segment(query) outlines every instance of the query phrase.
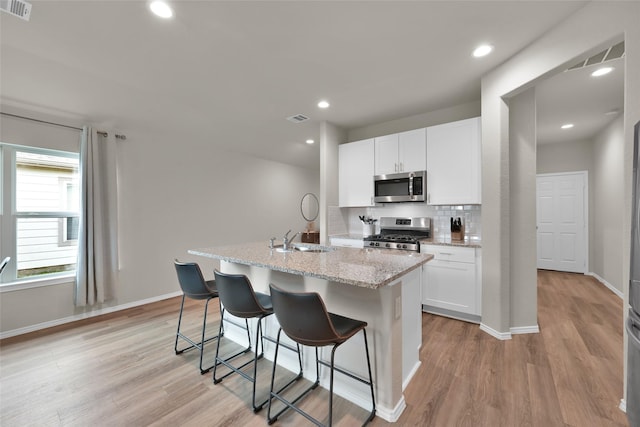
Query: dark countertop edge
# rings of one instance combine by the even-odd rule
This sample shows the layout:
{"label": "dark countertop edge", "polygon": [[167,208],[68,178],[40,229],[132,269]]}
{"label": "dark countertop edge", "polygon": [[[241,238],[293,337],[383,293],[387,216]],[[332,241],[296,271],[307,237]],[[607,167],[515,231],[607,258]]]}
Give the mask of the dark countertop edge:
{"label": "dark countertop edge", "polygon": [[425,260],[401,272],[382,282],[376,283],[356,281],[351,280],[347,281],[338,277],[319,274],[298,270],[282,268],[277,266],[225,256],[214,255],[196,250],[187,250],[189,254],[201,256],[244,265],[265,268],[276,271],[302,276],[316,278],[349,285],[373,289],[377,289],[388,285],[401,277],[425,264],[435,257],[433,255],[423,254],[427,256]]}

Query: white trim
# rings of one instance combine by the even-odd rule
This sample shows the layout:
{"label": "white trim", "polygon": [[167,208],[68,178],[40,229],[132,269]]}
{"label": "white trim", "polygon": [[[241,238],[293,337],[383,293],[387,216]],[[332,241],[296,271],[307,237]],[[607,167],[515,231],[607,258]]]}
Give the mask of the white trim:
{"label": "white trim", "polygon": [[620,401],[619,408],[621,411],[626,413],[626,401],[625,399],[621,399]]}
{"label": "white trim", "polygon": [[80,320],[94,317],[127,309],[160,301],[182,295],[181,291],[171,293],[133,302],[105,308],[83,313],[81,313],[63,318],[37,324],[0,333],[0,339],[3,339],[31,332]]}
{"label": "white trim", "polygon": [[418,370],[421,365],[421,362],[422,361],[418,360],[404,380],[402,386],[402,390],[404,391]]}
{"label": "white trim", "polygon": [[379,404],[376,408],[376,416],[379,417],[388,422],[393,423],[397,422],[407,405],[403,394],[394,409],[390,409]]}
{"label": "white trim", "polygon": [[0,293],[10,292],[55,285],[58,285],[74,283],[75,272],[71,272],[54,276],[52,278],[51,276],[34,279],[16,281],[0,284]]}
{"label": "white trim", "polygon": [[490,327],[483,323],[480,323],[480,329],[485,332],[497,339],[502,340],[507,340],[512,339],[512,337],[511,332],[499,332]]}
{"label": "white trim", "polygon": [[537,325],[518,327],[514,327],[510,328],[510,332],[512,335],[519,334],[523,334],[538,333],[540,332],[539,327],[539,325],[535,324]]}
{"label": "white trim", "polygon": [[587,272],[589,273],[585,273],[585,275],[591,276],[598,280],[601,283],[621,299],[624,299],[624,295],[622,291],[621,291],[616,288],[611,284],[597,274],[592,272]]}

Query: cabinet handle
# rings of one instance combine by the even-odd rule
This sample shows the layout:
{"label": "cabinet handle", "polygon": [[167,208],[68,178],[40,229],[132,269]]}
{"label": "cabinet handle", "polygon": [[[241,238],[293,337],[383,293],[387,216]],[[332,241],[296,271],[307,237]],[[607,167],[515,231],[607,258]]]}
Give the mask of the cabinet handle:
{"label": "cabinet handle", "polygon": [[404,171],[403,163],[401,161],[400,163],[399,170],[400,172]]}
{"label": "cabinet handle", "polygon": [[427,203],[430,203],[430,193],[428,193],[427,196]]}
{"label": "cabinet handle", "polygon": [[394,171],[397,172],[399,171],[398,166],[398,164],[396,163],[394,163]]}

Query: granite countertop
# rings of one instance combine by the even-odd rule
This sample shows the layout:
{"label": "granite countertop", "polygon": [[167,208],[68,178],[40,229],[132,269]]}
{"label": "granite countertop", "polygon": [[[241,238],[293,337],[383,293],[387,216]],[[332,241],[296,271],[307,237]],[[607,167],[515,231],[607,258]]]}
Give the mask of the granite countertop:
{"label": "granite countertop", "polygon": [[449,238],[432,238],[428,239],[419,240],[421,244],[432,245],[453,246],[475,248],[481,248],[481,241],[478,239],[471,239],[465,238],[465,240],[452,240]]}
{"label": "granite countertop", "polygon": [[[258,242],[226,246],[195,249],[187,251],[191,254],[247,265],[267,268],[272,270],[343,283],[351,285],[375,289],[389,284],[432,259],[432,255],[401,251],[392,251],[381,249],[336,248],[331,247],[329,251],[320,253],[295,251],[283,253],[268,247],[268,242]],[[319,245],[293,243],[293,245],[314,247]]]}
{"label": "granite countertop", "polygon": [[[450,238],[436,237],[432,238],[426,239],[421,239],[419,243],[424,244],[435,245],[452,246],[467,247],[474,248],[481,248],[481,240],[477,238],[466,238],[462,241],[451,240]],[[342,234],[338,235],[333,235],[329,238],[340,238],[347,239],[362,240],[363,238],[362,234]]]}

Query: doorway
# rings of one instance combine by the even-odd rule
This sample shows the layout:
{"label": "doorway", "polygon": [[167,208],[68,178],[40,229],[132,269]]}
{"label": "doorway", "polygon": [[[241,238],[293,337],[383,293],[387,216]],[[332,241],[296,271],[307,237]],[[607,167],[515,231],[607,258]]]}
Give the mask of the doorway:
{"label": "doorway", "polygon": [[539,174],[536,178],[537,250],[537,268],[551,270],[579,273],[585,273],[589,270],[587,265],[588,257],[588,175],[586,171],[568,173],[546,174]]}

